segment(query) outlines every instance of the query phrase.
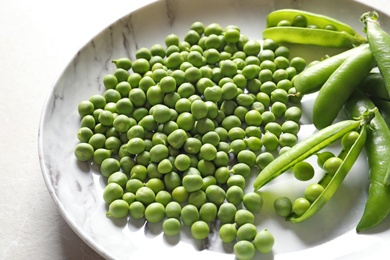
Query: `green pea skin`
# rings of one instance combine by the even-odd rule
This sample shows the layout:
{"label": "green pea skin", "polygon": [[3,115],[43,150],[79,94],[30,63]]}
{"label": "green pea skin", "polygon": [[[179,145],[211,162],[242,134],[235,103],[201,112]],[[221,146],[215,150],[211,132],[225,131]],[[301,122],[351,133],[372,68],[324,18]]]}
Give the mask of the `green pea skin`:
{"label": "green pea skin", "polygon": [[158,202],[152,202],[146,207],[145,212],[145,217],[148,222],[153,223],[157,223],[163,220],[165,216],[165,209],[164,205]]}
{"label": "green pea skin", "polygon": [[302,216],[309,208],[310,206],[310,202],[305,198],[297,198],[293,203],[292,207],[292,211],[298,216]]}
{"label": "green pea skin", "polygon": [[266,229],[263,229],[257,233],[253,241],[253,243],[255,247],[257,250],[258,251],[264,254],[269,253],[272,249],[274,245],[275,240],[273,235]]}
{"label": "green pea skin", "polygon": [[236,224],[226,223],[221,226],[219,230],[219,236],[223,242],[228,243],[229,243],[233,242],[236,237],[237,233]]}
{"label": "green pea skin", "polygon": [[164,235],[171,236],[175,236],[179,234],[181,230],[181,225],[180,221],[176,218],[168,218],[163,222],[162,227],[164,234]]}
{"label": "green pea skin", "polygon": [[145,208],[144,204],[138,201],[134,201],[134,202],[130,204],[129,209],[129,213],[132,219],[138,219],[136,220],[143,218],[145,213]]}
{"label": "green pea skin", "polygon": [[94,148],[91,144],[85,143],[80,143],[76,145],[74,152],[76,158],[80,161],[87,161],[93,158],[94,152]]}
{"label": "green pea skin", "polygon": [[247,223],[245,224],[244,224],[237,229],[237,240],[240,241],[244,240],[249,241],[253,241],[255,237],[257,234],[257,229],[255,225],[251,223]]}
{"label": "green pea skin", "polygon": [[226,200],[236,206],[242,203],[244,194],[243,188],[242,190],[239,186],[232,186],[228,188],[226,192]]}
{"label": "green pea skin", "polygon": [[241,240],[234,244],[233,250],[237,258],[241,260],[248,260],[253,259],[253,258],[255,254],[255,248],[252,242],[244,240]]}
{"label": "green pea skin", "polygon": [[292,211],[292,203],[290,199],[286,197],[278,197],[274,202],[273,206],[276,213],[278,215],[282,217],[286,217],[290,215]]}
{"label": "green pea skin", "polygon": [[117,183],[108,183],[104,189],[103,192],[103,199],[105,202],[105,203],[109,204],[115,200],[118,199],[122,198],[124,192],[122,186]]}
{"label": "green pea skin", "polygon": [[248,210],[253,213],[259,213],[263,205],[263,198],[260,194],[260,193],[252,191],[247,193],[243,196],[243,204],[247,210]]}
{"label": "green pea skin", "polygon": [[129,204],[125,201],[121,199],[116,199],[110,203],[109,208],[106,214],[106,216],[111,217],[118,219],[123,218],[127,216],[129,212]]}

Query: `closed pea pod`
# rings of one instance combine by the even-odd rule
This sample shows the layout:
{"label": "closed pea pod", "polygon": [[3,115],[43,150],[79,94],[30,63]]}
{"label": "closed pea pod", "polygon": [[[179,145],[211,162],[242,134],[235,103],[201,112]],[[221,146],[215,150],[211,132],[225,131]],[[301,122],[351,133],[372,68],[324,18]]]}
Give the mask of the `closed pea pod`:
{"label": "closed pea pod", "polygon": [[[389,171],[390,159],[388,155],[390,151],[390,131],[386,123],[380,113],[376,112],[375,116],[371,122],[371,127],[367,131],[367,141],[365,145],[365,150],[367,155],[370,171],[369,173],[370,183],[367,200],[365,204],[365,208],[362,216],[356,228],[357,232],[359,232],[370,229],[379,224],[390,214],[390,186],[385,186],[385,176]],[[346,106],[346,113],[352,116],[354,116],[364,111],[375,107],[371,100],[362,94],[356,93],[349,100]]]}
{"label": "closed pea pod", "polygon": [[[339,112],[354,90],[369,73],[375,64],[371,51],[368,46],[362,49],[361,52],[354,54],[346,59],[329,78],[320,90],[315,100],[313,107],[313,122],[316,127],[320,129],[330,125],[335,119],[339,113]],[[328,101],[332,100],[332,102]]]}

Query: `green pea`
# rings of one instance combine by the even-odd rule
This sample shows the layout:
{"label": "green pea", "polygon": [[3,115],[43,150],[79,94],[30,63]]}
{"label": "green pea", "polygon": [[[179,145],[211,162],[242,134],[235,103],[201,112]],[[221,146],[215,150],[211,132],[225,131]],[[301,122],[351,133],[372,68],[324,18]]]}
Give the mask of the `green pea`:
{"label": "green pea", "polygon": [[168,218],[163,222],[162,227],[163,231],[165,235],[170,236],[175,236],[179,234],[181,230],[181,225],[180,221],[176,218]]}
{"label": "green pea", "polygon": [[[229,164],[227,163],[226,162],[225,166],[222,166],[215,170],[214,175],[217,183],[220,184],[225,184],[229,178],[230,176],[230,172],[227,166]],[[227,153],[221,152],[225,154]]]}
{"label": "green pea", "polygon": [[265,81],[267,82],[263,82],[260,87],[260,91],[268,95],[272,95],[271,94],[275,89],[276,91],[277,85],[272,81]]}
{"label": "green pea", "polygon": [[302,110],[298,107],[294,106],[287,108],[284,114],[285,120],[290,120],[298,123],[301,118],[302,114]]}
{"label": "green pea", "polygon": [[250,110],[245,116],[245,123],[246,121],[247,125],[254,126],[260,126],[262,122],[263,119],[261,113],[256,110]]}
{"label": "green pea", "polygon": [[273,61],[267,60],[265,60],[261,62],[260,65],[260,69],[262,70],[267,69],[271,71],[272,73],[276,70],[276,66]]}
{"label": "green pea", "polygon": [[200,240],[207,238],[210,232],[210,229],[208,225],[205,221],[199,220],[198,220],[191,225],[191,233],[194,238]]}
{"label": "green pea", "polygon": [[141,107],[145,104],[146,100],[146,96],[145,92],[141,89],[137,88],[132,88],[134,89],[131,89],[129,94],[129,98],[133,105],[137,107]]}
{"label": "green pea", "polygon": [[115,200],[118,199],[122,198],[124,192],[122,186],[117,183],[108,183],[104,189],[103,192],[103,199],[105,202],[105,203],[109,204]]}
{"label": "green pea", "polygon": [[169,218],[174,218],[179,219],[181,215],[181,211],[182,207],[181,206],[177,201],[171,201],[166,205],[165,209],[166,213],[166,217]]}
{"label": "green pea", "polygon": [[311,184],[306,188],[304,195],[306,199],[310,202],[314,202],[320,195],[324,190],[324,187],[319,184],[315,183]]}
{"label": "green pea", "polygon": [[107,183],[116,183],[120,185],[121,187],[125,187],[128,180],[127,175],[122,172],[116,172],[112,174],[108,177]]}
{"label": "green pea", "polygon": [[106,214],[106,216],[111,217],[118,219],[123,218],[127,216],[129,212],[129,204],[125,201],[121,199],[116,199],[110,203],[109,208]]}
{"label": "green pea", "polygon": [[255,248],[252,242],[244,240],[241,240],[234,244],[233,250],[235,255],[237,258],[238,259],[246,260],[253,259],[253,258],[255,254]]}
{"label": "green pea", "polygon": [[95,150],[93,156],[93,160],[96,164],[101,165],[101,164],[106,158],[110,158],[112,154],[112,151],[104,148],[99,148]]}
{"label": "green pea", "polygon": [[260,43],[256,40],[248,40],[243,47],[243,51],[248,55],[257,56],[259,53],[261,48]]}
{"label": "green pea", "polygon": [[211,144],[207,143],[204,143],[200,148],[200,156],[204,159],[208,161],[211,161],[215,159],[216,158],[217,150],[215,146]]}
{"label": "green pea", "polygon": [[300,126],[297,122],[289,120],[286,120],[281,126],[281,128],[282,132],[297,135],[300,129]]}
{"label": "green pea", "polygon": [[250,175],[251,171],[251,170],[250,166],[244,163],[238,163],[234,165],[231,170],[233,174],[237,175],[241,175],[245,178],[246,178]]}
{"label": "green pea", "polygon": [[184,206],[181,211],[181,217],[182,221],[185,226],[192,226],[197,220],[198,222],[200,218],[198,209],[193,205],[189,204],[188,204]]}
{"label": "green pea", "polygon": [[257,250],[258,251],[264,254],[265,254],[271,251],[274,245],[274,238],[273,236],[267,229],[263,229],[257,233],[253,241],[253,243],[255,247]]}
{"label": "green pea", "polygon": [[172,198],[171,194],[167,191],[166,190],[162,190],[160,191],[156,194],[155,201],[161,204],[165,207],[170,201],[171,203]]}
{"label": "green pea", "polygon": [[237,233],[236,224],[226,223],[221,226],[219,230],[219,236],[223,242],[228,243],[230,243],[234,241],[237,235]]}
{"label": "green pea", "polygon": [[343,161],[341,158],[337,157],[331,157],[325,161],[323,165],[323,169],[330,175],[333,176],[339,168]]}
{"label": "green pea", "polygon": [[126,190],[129,192],[131,192],[135,194],[139,188],[143,187],[144,185],[144,184],[141,180],[137,179],[129,179],[126,184]]}
{"label": "green pea", "polygon": [[244,139],[246,134],[244,129],[243,129],[240,127],[232,127],[228,132],[228,139],[232,141],[236,140],[240,140]]}
{"label": "green pea", "polygon": [[298,179],[298,180],[305,181],[312,179],[314,175],[314,170],[313,166],[309,163],[304,161],[301,161],[294,165],[293,170],[294,177]]}
{"label": "green pea", "polygon": [[155,200],[155,194],[152,189],[148,188],[150,187],[143,186],[138,189],[135,194],[136,196],[137,201],[139,201],[143,203],[144,205],[148,205],[154,202]]}
{"label": "green pea", "polygon": [[219,186],[217,185],[211,185],[209,186],[208,186],[205,192],[206,194],[207,199],[218,206],[222,204],[226,197],[225,191]]}
{"label": "green pea", "polygon": [[152,202],[146,207],[145,212],[145,217],[148,222],[153,223],[157,223],[163,220],[165,216],[165,206],[160,203],[156,202]]}
{"label": "green pea", "polygon": [[117,172],[120,170],[120,164],[118,160],[114,158],[107,158],[103,160],[101,164],[100,169],[101,172],[104,177],[109,177],[112,173]]}
{"label": "green pea", "polygon": [[270,163],[275,159],[273,154],[269,152],[262,152],[257,156],[256,161],[257,166],[261,169],[263,169]]}
{"label": "green pea", "polygon": [[80,143],[76,145],[74,152],[76,158],[80,161],[87,161],[93,158],[94,152],[94,148],[91,144],[85,143]]}
{"label": "green pea", "polygon": [[112,74],[108,74],[103,77],[103,83],[105,87],[105,89],[114,89],[115,87],[118,83],[118,79]]}
{"label": "green pea", "polygon": [[273,205],[274,207],[274,209],[277,214],[278,215],[282,217],[287,217],[291,214],[292,210],[292,203],[290,199],[286,197],[280,197],[275,200]]}
{"label": "green pea", "polygon": [[253,241],[255,237],[257,234],[257,229],[255,225],[251,223],[245,223],[237,229],[237,234],[236,234],[238,242],[239,241],[244,241],[242,240],[249,241]]}
{"label": "green pea", "polygon": [[134,219],[140,219],[144,217],[145,212],[145,208],[144,204],[138,201],[134,201],[134,202],[130,204],[129,209],[130,216]]}
{"label": "green pea", "polygon": [[271,111],[275,116],[277,118],[281,118],[285,113],[287,109],[287,105],[281,102],[277,101],[271,105]]}
{"label": "green pea", "polygon": [[290,147],[294,146],[297,142],[297,136],[293,134],[289,133],[282,133],[279,138],[279,143],[281,147],[285,147],[286,146]]}
{"label": "green pea", "polygon": [[207,160],[203,159],[199,160],[198,161],[197,168],[203,178],[205,176],[210,176],[215,174],[215,166],[212,161]]}
{"label": "green pea", "polygon": [[330,158],[335,157],[335,156],[332,152],[328,151],[323,151],[325,152],[321,152],[316,154],[317,156],[317,162],[318,166],[322,168],[323,169],[324,164],[326,160]]}
{"label": "green pea", "polygon": [[241,150],[237,155],[237,159],[239,163],[243,163],[248,165],[249,167],[253,167],[256,163],[256,154],[253,152],[249,150]]}
{"label": "green pea", "polygon": [[359,136],[359,132],[355,131],[351,131],[343,136],[341,140],[341,143],[344,149],[349,149],[356,141]]}
{"label": "green pea", "polygon": [[[204,205],[207,201],[206,195],[204,191],[202,190],[196,190],[198,191],[190,192],[187,200],[188,204],[189,204],[193,205],[199,209],[200,209],[202,205]],[[203,185],[202,188],[203,190]]]}
{"label": "green pea", "polygon": [[278,148],[279,144],[279,141],[278,137],[274,134],[268,131],[263,135],[262,140],[263,146],[269,151],[274,151]]}
{"label": "green pea", "polygon": [[243,197],[243,203],[246,209],[253,213],[259,213],[263,205],[263,197],[257,192],[253,191],[246,193]]}
{"label": "green pea", "polygon": [[293,203],[292,207],[292,211],[298,216],[302,216],[308,209],[310,206],[310,202],[305,198],[297,198]]}
{"label": "green pea", "polygon": [[253,126],[247,126],[245,129],[246,136],[249,137],[254,137],[261,138],[262,134],[261,129],[259,127]]}
{"label": "green pea", "polygon": [[161,191],[164,190],[165,186],[163,181],[161,179],[157,178],[150,178],[145,184],[145,186],[149,188],[156,194]]}
{"label": "green pea", "polygon": [[193,174],[184,176],[182,181],[183,183],[183,185],[187,192],[193,192],[202,188],[203,184],[203,180],[201,176],[199,175],[191,175]]}
{"label": "green pea", "polygon": [[228,188],[226,192],[226,200],[236,206],[242,203],[243,199],[244,193],[243,189],[238,186],[232,186]]}
{"label": "green pea", "polygon": [[187,201],[189,196],[189,192],[182,186],[179,186],[179,185],[173,189],[172,192],[172,196],[173,200],[179,203],[182,203]]}
{"label": "green pea", "polygon": [[231,175],[227,181],[227,184],[229,188],[233,186],[237,186],[244,190],[246,183],[246,182],[245,178],[241,175]]}
{"label": "green pea", "polygon": [[207,223],[213,222],[216,219],[218,210],[216,205],[210,202],[207,202],[201,206],[199,210],[200,220],[201,220]]}
{"label": "green pea", "polygon": [[136,199],[135,194],[131,192],[125,192],[122,197],[122,200],[126,201],[128,204],[129,205],[133,203]]}

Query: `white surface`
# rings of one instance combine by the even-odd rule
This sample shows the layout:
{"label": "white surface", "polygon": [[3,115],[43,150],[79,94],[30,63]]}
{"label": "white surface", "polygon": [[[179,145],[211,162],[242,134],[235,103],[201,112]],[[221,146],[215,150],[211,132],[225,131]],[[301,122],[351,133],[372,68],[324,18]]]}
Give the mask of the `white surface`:
{"label": "white surface", "polygon": [[[0,116],[1,120],[0,137],[2,152],[0,159],[0,190],[2,197],[0,204],[2,211],[0,218],[0,259],[100,259],[98,255],[76,235],[62,218],[45,186],[39,165],[37,147],[37,133],[42,107],[52,86],[58,75],[81,46],[108,25],[137,7],[153,1],[119,0],[105,1],[101,0],[69,1],[52,1],[40,0],[34,1],[8,0],[0,2],[0,62],[2,89],[0,96]],[[378,0],[369,2],[381,10],[390,10],[388,1]],[[371,255],[362,245],[360,256]],[[347,259],[356,259],[356,254]]]}

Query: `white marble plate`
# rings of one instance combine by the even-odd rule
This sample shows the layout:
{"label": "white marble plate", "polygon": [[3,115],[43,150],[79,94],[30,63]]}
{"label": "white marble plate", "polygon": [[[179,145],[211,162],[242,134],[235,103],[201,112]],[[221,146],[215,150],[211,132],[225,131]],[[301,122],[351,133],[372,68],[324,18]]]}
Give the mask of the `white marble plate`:
{"label": "white marble plate", "polygon": [[[332,16],[352,25],[360,32],[359,16],[370,8],[354,1],[340,0],[321,1],[303,0],[239,0],[167,0],[156,2],[124,17],[106,28],[87,43],[73,58],[55,83],[44,107],[39,132],[39,148],[41,168],[49,191],[63,216],[76,233],[96,251],[106,258],[121,259],[151,259],[157,257],[161,259],[235,259],[230,246],[223,246],[216,233],[211,234],[208,240],[200,243],[192,240],[186,231],[182,232],[180,238],[167,238],[163,236],[159,225],[151,225],[143,226],[143,222],[131,221],[113,221],[105,216],[106,207],[102,199],[102,191],[105,184],[100,175],[86,164],[77,162],[73,154],[73,149],[78,142],[76,135],[79,125],[77,106],[80,101],[87,99],[92,95],[103,92],[102,79],[104,75],[113,71],[114,67],[111,61],[116,58],[126,56],[133,58],[136,50],[141,47],[149,47],[156,43],[164,44],[165,36],[173,32],[182,38],[193,21],[201,21],[205,24],[216,22],[224,26],[231,24],[237,25],[250,39],[260,39],[264,28],[266,15],[271,11],[282,8],[299,8]],[[299,194],[307,184],[291,186],[291,177],[282,178],[264,191],[265,203],[263,212],[257,216],[256,224],[261,228],[267,228],[274,234],[276,242],[272,252],[265,255],[257,254],[255,258],[270,259],[306,259],[314,256],[318,259],[360,259],[387,251],[390,224],[388,220],[369,234],[356,235],[354,229],[362,213],[367,187],[367,165],[363,155],[334,198],[314,217],[302,224],[292,224],[278,218],[270,209],[273,196]],[[305,116],[300,138],[310,135],[313,129],[310,123],[310,109],[312,100],[308,98],[303,105]],[[305,56],[308,60],[318,58],[327,53],[323,49],[293,48],[291,54]],[[389,17],[381,15],[382,26],[390,25]]]}

